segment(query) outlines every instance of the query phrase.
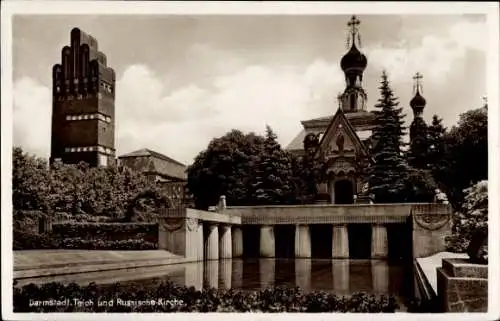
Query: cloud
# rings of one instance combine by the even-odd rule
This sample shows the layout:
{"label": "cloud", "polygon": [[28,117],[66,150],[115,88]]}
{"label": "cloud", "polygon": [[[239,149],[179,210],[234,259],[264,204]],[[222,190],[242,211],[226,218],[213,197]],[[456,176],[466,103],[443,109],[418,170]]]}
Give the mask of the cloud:
{"label": "cloud", "polygon": [[50,156],[51,106],[52,101],[51,96],[51,90],[30,78],[22,78],[14,83],[13,88],[14,105],[13,114],[13,144],[16,146],[21,146],[26,150],[39,156],[48,158]]}
{"label": "cloud", "polygon": [[486,51],[487,37],[486,31],[487,27],[485,23],[481,22],[459,22],[448,28],[443,35],[438,36],[434,35],[425,35],[415,44],[410,43],[407,39],[392,45],[380,45],[371,47],[366,49],[371,65],[375,68],[388,70],[391,79],[397,81],[406,81],[409,77],[417,72],[423,73],[427,82],[441,84],[448,80],[450,72],[463,70],[464,66],[457,62],[465,58],[469,50]]}
{"label": "cloud", "polygon": [[286,146],[300,130],[300,121],[307,118],[334,112],[336,107],[332,88],[342,89],[342,80],[337,65],[318,60],[310,65],[302,68],[273,67],[258,65],[250,65],[233,74],[214,77],[208,90],[194,84],[169,92],[161,76],[153,74],[145,65],[128,67],[118,82],[117,97],[117,147],[120,152],[127,152],[134,149],[145,147],[155,149],[181,161],[190,163],[195,155],[207,146],[210,139],[223,135],[234,127],[246,132],[252,131],[263,133],[266,125],[270,125],[278,134],[280,142]]}

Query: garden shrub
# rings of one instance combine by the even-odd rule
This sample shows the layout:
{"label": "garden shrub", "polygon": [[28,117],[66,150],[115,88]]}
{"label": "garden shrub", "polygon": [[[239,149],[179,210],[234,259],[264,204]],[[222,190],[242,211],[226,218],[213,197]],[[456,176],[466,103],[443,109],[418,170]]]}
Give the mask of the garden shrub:
{"label": "garden shrub", "polygon": [[54,224],[52,227],[52,232],[55,237],[63,239],[64,238],[75,238],[84,236],[88,239],[113,240],[120,240],[137,239],[141,238],[152,243],[157,242],[158,232],[158,225],[155,223],[103,223],[85,222],[83,223],[72,223]]}
{"label": "garden shrub", "polygon": [[[307,293],[298,288],[287,288],[279,287],[256,291],[248,291],[232,289],[227,290],[205,289],[199,291],[192,287],[178,286],[169,281],[156,282],[153,286],[132,283],[123,285],[118,283],[107,285],[99,285],[91,283],[87,286],[81,286],[74,284],[65,285],[58,283],[50,283],[39,286],[32,284],[26,285],[22,288],[14,287],[14,312],[276,312],[364,312],[368,313],[387,312],[395,312],[399,307],[394,297],[378,296],[362,293],[356,293],[350,296],[340,296],[324,291],[315,291]],[[46,301],[51,300],[62,300],[66,298],[70,299],[69,305],[59,306],[37,306],[30,304],[30,300]],[[162,299],[163,304],[147,305],[124,305],[118,304],[118,300],[148,301]],[[92,300],[94,305],[78,307],[74,305],[73,299],[86,300]],[[113,306],[97,306],[97,297],[101,302],[112,300]]]}
{"label": "garden shrub", "polygon": [[[478,230],[483,229],[487,230],[488,222],[488,188],[487,181],[481,181],[464,191],[466,195],[461,211],[455,212],[453,215],[453,220],[452,235],[446,238],[448,251],[461,253],[466,252],[473,235]],[[487,246],[485,251],[487,254]]]}
{"label": "garden shrub", "polygon": [[18,228],[14,230],[13,239],[13,250],[19,250],[44,249],[74,249],[97,250],[148,250],[157,249],[158,237],[158,225],[149,223],[96,223],[88,222],[82,223],[74,222],[72,223],[53,224],[52,233],[46,233],[40,234],[33,229],[25,231]]}

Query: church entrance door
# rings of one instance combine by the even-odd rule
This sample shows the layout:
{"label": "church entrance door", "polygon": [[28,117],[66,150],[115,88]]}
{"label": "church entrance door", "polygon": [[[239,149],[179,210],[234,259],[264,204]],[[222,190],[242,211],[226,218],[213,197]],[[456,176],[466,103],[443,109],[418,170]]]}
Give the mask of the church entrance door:
{"label": "church entrance door", "polygon": [[335,181],[334,190],[334,198],[335,204],[353,204],[354,202],[353,191],[353,184],[350,180],[344,179],[336,182]]}

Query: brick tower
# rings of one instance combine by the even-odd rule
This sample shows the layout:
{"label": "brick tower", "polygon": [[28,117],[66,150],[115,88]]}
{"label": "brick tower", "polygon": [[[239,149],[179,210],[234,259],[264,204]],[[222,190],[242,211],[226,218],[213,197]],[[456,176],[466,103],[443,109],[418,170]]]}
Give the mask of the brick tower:
{"label": "brick tower", "polygon": [[51,152],[50,163],[59,160],[64,163],[75,164],[83,161],[92,166],[106,166],[115,162],[114,132],[115,128],[115,71],[108,67],[105,54],[99,51],[96,39],[75,27],[71,32],[71,41],[70,46],[65,46],[61,52],[61,64],[53,65],[53,94]]}

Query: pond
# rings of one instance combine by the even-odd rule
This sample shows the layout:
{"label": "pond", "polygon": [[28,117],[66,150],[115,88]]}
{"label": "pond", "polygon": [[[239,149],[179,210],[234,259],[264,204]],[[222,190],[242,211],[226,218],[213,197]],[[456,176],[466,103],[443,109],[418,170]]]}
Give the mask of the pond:
{"label": "pond", "polygon": [[[380,260],[339,260],[317,259],[226,259],[228,260],[210,261],[180,264],[164,267],[164,273],[160,267],[150,268],[136,275],[127,280],[137,283],[155,285],[161,280],[169,280],[178,285],[192,286],[198,289],[210,287],[221,289],[234,288],[244,290],[253,290],[264,289],[270,286],[284,286],[293,287],[298,286],[306,291],[317,290],[328,291],[340,295],[347,295],[357,292],[363,292],[377,294],[394,295],[402,307],[404,303],[404,298],[408,298],[411,294],[413,282],[411,270],[400,262],[391,262]],[[125,283],[128,278],[124,275],[120,282]]]}

